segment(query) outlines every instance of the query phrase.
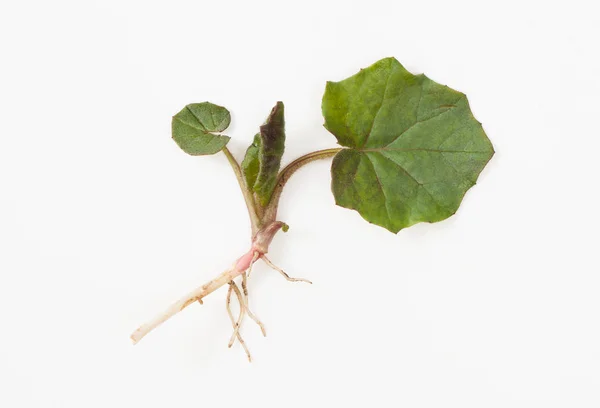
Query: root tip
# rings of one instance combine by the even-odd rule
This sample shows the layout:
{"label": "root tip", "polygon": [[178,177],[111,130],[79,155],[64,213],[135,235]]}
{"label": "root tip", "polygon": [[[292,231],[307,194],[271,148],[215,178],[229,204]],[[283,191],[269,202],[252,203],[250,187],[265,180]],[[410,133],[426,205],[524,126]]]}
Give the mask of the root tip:
{"label": "root tip", "polygon": [[130,336],[130,340],[131,340],[133,345],[135,345],[140,341],[143,336],[144,335],[140,336],[140,328],[137,329],[137,330],[133,332]]}

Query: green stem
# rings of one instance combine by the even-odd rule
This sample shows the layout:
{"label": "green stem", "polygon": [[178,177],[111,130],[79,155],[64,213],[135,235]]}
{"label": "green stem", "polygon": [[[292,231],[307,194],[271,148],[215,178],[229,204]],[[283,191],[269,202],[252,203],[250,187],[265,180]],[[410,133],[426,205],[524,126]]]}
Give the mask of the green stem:
{"label": "green stem", "polygon": [[298,158],[289,164],[279,173],[276,184],[269,202],[264,212],[263,221],[265,225],[275,221],[277,214],[279,201],[283,188],[291,176],[301,167],[313,161],[332,157],[339,152],[342,148],[331,148],[312,152]]}
{"label": "green stem", "polygon": [[261,220],[258,215],[256,204],[254,200],[253,195],[248,189],[244,180],[240,166],[226,146],[222,150],[227,158],[234,172],[239,184],[244,197],[251,221],[252,233],[253,236],[258,232],[262,225]]}

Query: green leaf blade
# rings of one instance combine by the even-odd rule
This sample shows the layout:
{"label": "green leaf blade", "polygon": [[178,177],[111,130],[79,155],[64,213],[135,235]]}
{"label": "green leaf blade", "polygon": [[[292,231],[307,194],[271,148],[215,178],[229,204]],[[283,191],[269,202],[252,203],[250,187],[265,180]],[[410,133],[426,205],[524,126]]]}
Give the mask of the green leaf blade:
{"label": "green leaf blade", "polygon": [[275,186],[285,146],[285,131],[284,106],[282,102],[277,102],[264,125],[260,126],[260,139],[258,155],[259,161],[259,169],[253,189],[259,200],[260,204],[264,206],[268,204]]}
{"label": "green leaf blade", "polygon": [[253,191],[253,188],[256,182],[260,169],[259,150],[260,152],[261,139],[260,134],[256,134],[254,138],[253,142],[248,148],[244,157],[241,164],[241,168],[243,173],[246,185]]}
{"label": "green leaf blade", "polygon": [[201,103],[189,104],[173,117],[172,124],[172,137],[182,150],[191,155],[209,155],[214,154],[223,149],[230,139],[228,136],[212,134],[215,132],[222,132],[230,125],[230,113],[226,108],[207,102]]}
{"label": "green leaf blade", "polygon": [[322,104],[326,128],[332,132],[343,146],[350,147],[337,154],[332,165],[332,191],[338,205],[356,210],[368,221],[395,232],[420,222],[436,222],[447,218],[456,212],[467,190],[474,185],[479,174],[494,154],[493,148],[479,123],[472,115],[465,95],[436,83],[423,75],[414,75],[408,72],[394,58],[386,58],[345,80],[335,83],[328,83]]}

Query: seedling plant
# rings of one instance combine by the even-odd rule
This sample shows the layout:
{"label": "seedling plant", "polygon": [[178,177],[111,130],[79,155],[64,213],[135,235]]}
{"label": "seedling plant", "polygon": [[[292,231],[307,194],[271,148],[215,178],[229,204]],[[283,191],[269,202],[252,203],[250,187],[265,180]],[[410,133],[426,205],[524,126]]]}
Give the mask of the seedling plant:
{"label": "seedling plant", "polygon": [[[325,128],[335,136],[340,147],[315,151],[298,158],[280,170],[285,143],[284,103],[277,102],[254,138],[240,164],[226,147],[231,138],[221,133],[230,125],[230,113],[226,108],[208,102],[189,104],[172,118],[172,137],[182,150],[193,156],[211,155],[222,151],[234,171],[246,204],[251,224],[251,247],[220,275],[190,292],[153,319],[139,327],[131,336],[134,344],[159,325],[195,302],[202,304],[204,298],[222,286],[227,285],[226,308],[233,328],[229,348],[238,340],[251,361],[251,356],[240,332],[245,315],[252,319],[266,336],[265,326],[249,308],[247,282],[254,264],[260,260],[291,282],[311,282],[305,279],[291,277],[267,256],[272,239],[280,230],[287,231],[288,225],[277,219],[280,197],[287,182],[296,171],[312,161],[333,158],[331,169],[331,189],[337,205],[355,210],[367,221],[395,233],[416,223],[441,221],[456,213],[467,190],[475,184],[480,173],[494,154],[493,148],[480,123],[474,118],[465,95],[433,81],[424,75],[412,75],[395,58],[385,58],[341,82],[327,82],[322,102]],[[240,309],[235,317],[231,307],[231,299],[234,294]]]}

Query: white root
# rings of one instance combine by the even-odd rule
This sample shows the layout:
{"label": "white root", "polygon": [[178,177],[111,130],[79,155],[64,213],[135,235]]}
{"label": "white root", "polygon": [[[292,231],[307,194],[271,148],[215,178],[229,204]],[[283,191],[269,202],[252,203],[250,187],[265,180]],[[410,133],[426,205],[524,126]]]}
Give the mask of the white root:
{"label": "white root", "polygon": [[173,304],[161,314],[141,326],[131,334],[131,339],[134,344],[138,343],[144,336],[164,322],[191,304],[197,301],[201,303],[203,298],[241,274],[244,271],[239,271],[234,265],[216,278],[192,291]]}
{"label": "white root", "polygon": [[248,269],[247,272],[248,279],[250,277],[253,267],[254,264],[260,256],[261,255],[257,252],[254,252],[253,256]]}
{"label": "white root", "polygon": [[[242,295],[237,285],[234,281],[231,281],[230,284],[238,299],[240,310],[239,314],[238,319],[234,326],[234,331],[231,336],[228,345],[229,348],[231,348],[234,342],[236,337],[240,336],[239,334],[239,330],[241,326],[241,322],[242,322],[246,312],[243,301]],[[243,344],[243,340],[239,342]]]}
{"label": "white root", "polygon": [[[245,352],[250,363],[252,360],[251,355],[239,331],[240,326],[243,318],[243,307],[242,298],[239,290],[237,286],[233,280],[229,282],[230,287],[228,291],[226,303],[227,309],[228,314],[231,322],[234,329],[234,332],[229,342],[228,347],[232,346],[235,339],[237,337]],[[231,300],[231,295],[232,291],[235,291],[240,309],[239,314],[237,321],[235,319],[231,310],[230,304]]]}
{"label": "white root", "polygon": [[[229,282],[229,288],[226,301],[227,312],[234,330],[228,344],[230,348],[237,338],[251,362],[251,355],[240,333],[241,324],[246,314],[260,327],[262,333],[266,337],[266,331],[264,325],[249,309],[247,279],[250,275],[254,263],[260,258],[270,267],[280,273],[287,280],[293,282],[306,282],[312,284],[308,279],[290,277],[286,272],[272,263],[265,255],[272,239],[276,232],[285,225],[281,222],[277,221],[271,223],[257,233],[253,240],[251,249],[243,255],[228,269],[214,279],[192,291],[173,304],[161,314],[138,328],[130,337],[134,344],[138,343],[144,336],[164,322],[196,301],[202,304],[203,298]],[[239,314],[236,320],[231,310],[231,298],[233,292],[237,296],[239,307]],[[242,276],[242,292],[233,279]]]}
{"label": "white root", "polygon": [[260,255],[256,251],[251,262],[247,274],[246,272],[242,273],[242,288],[244,296],[244,306],[246,310],[249,317],[260,327],[262,333],[266,338],[266,330],[263,323],[255,316],[252,312],[249,307],[248,295],[247,282],[247,276],[249,277],[252,270],[253,265]]}
{"label": "white root", "polygon": [[273,269],[277,271],[284,276],[285,279],[292,282],[305,282],[311,284],[313,283],[309,280],[302,278],[295,278],[291,277],[283,270],[275,265],[263,254],[261,257],[266,264]]}

